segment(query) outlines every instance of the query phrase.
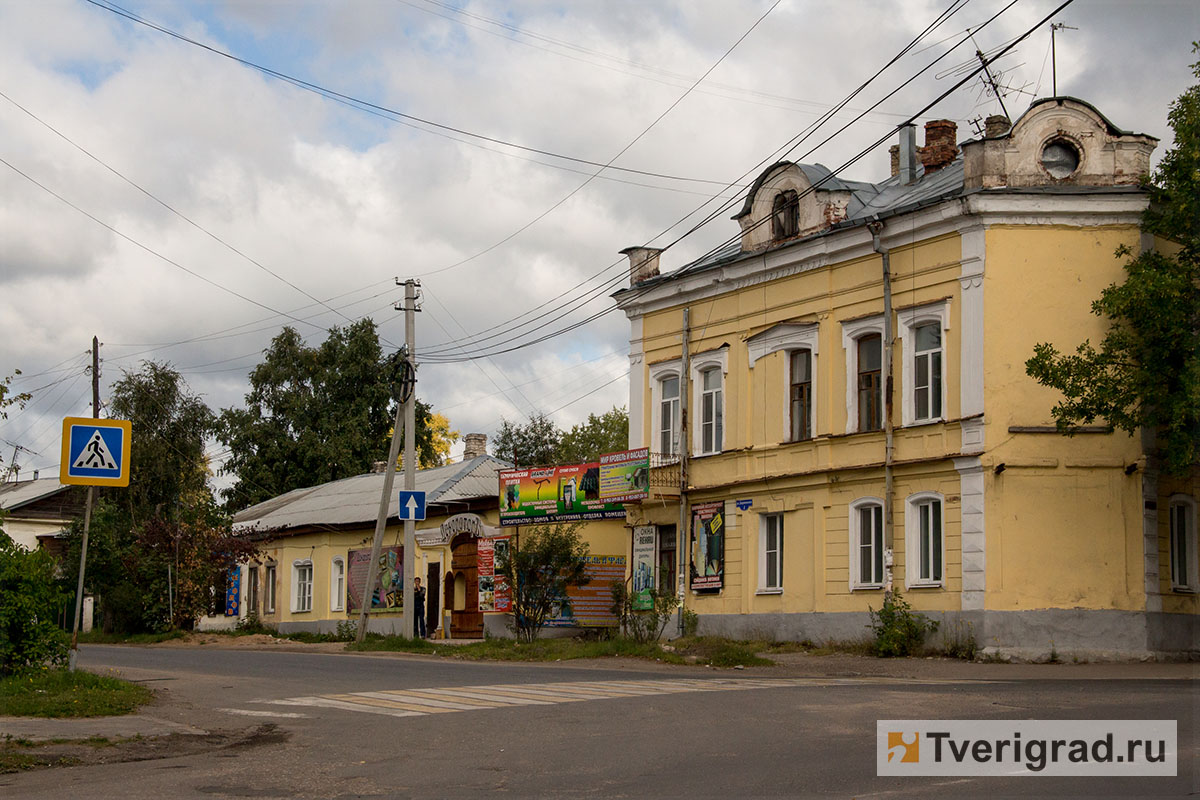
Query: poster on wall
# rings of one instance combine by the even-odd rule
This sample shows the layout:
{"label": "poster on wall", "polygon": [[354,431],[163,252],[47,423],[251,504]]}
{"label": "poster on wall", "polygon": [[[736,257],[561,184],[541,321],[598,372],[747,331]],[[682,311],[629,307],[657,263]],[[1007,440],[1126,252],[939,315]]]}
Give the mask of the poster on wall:
{"label": "poster on wall", "polygon": [[502,526],[568,522],[604,519],[624,519],[624,502],[642,499],[647,496],[649,477],[649,461],[648,448],[604,455],[599,462],[564,466],[504,470],[499,473],[500,522]]}
{"label": "poster on wall", "polygon": [[653,609],[653,600],[651,592],[655,585],[654,562],[656,546],[656,529],[653,525],[633,528],[633,554],[631,583],[632,609],[640,611]]}
{"label": "poster on wall", "polygon": [[480,612],[511,612],[511,593],[505,577],[498,573],[496,568],[507,556],[509,544],[509,536],[481,538],[477,540],[478,602]]}
{"label": "poster on wall", "polygon": [[[403,610],[403,546],[386,546],[381,549],[379,561],[379,573],[368,610],[370,612],[398,612]],[[363,605],[363,596],[371,553],[370,549],[348,551],[348,611],[353,612],[361,611]]]}
{"label": "poster on wall", "polygon": [[589,581],[581,586],[567,588],[567,595],[570,602],[569,610],[561,605],[555,605],[544,625],[552,627],[616,627],[618,619],[612,608],[611,585],[613,581],[624,581],[627,560],[625,555],[588,555],[586,572]]}
{"label": "poster on wall", "polygon": [[240,569],[237,567],[233,567],[228,570],[227,582],[226,601],[224,615],[228,617],[235,617],[239,615],[240,607]]}
{"label": "poster on wall", "polygon": [[713,591],[721,589],[723,585],[725,525],[724,502],[718,501],[693,505],[692,511],[691,558],[690,574],[691,588],[695,591]]}

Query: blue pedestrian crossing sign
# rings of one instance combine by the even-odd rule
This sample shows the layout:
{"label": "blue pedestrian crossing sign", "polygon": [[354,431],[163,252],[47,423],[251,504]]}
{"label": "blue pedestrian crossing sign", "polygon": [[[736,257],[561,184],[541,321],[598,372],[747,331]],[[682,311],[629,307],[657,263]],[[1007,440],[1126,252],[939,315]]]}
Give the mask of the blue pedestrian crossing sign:
{"label": "blue pedestrian crossing sign", "polygon": [[400,490],[399,495],[399,506],[398,519],[403,520],[411,520],[418,521],[426,519],[426,492],[414,490]]}
{"label": "blue pedestrian crossing sign", "polygon": [[64,484],[122,487],[128,486],[130,478],[131,422],[124,420],[67,417],[63,422],[62,452],[60,466],[60,482]]}

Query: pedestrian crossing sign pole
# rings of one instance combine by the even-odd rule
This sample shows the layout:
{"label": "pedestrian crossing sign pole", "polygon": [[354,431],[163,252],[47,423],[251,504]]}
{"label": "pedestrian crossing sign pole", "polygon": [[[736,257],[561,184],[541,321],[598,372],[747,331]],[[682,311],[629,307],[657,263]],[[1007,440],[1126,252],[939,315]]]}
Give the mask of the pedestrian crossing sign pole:
{"label": "pedestrian crossing sign pole", "polygon": [[128,487],[130,477],[131,422],[124,420],[67,417],[63,422],[62,453],[60,464],[60,482],[64,484],[95,486]]}

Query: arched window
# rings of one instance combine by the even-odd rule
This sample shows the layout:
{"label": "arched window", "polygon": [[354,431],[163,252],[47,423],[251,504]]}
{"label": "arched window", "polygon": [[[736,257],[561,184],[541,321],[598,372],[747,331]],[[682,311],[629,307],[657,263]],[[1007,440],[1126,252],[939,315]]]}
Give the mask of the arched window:
{"label": "arched window", "polygon": [[879,498],[870,497],[857,500],[850,505],[850,579],[851,589],[881,589],[884,582],[884,545],[883,504]]}
{"label": "arched window", "polygon": [[330,605],[331,611],[340,611],[344,610],[345,586],[345,561],[340,555],[332,558],[330,580]]}
{"label": "arched window", "polygon": [[777,240],[791,237],[798,234],[798,210],[799,200],[796,190],[786,190],[775,195],[772,207],[772,237]]}

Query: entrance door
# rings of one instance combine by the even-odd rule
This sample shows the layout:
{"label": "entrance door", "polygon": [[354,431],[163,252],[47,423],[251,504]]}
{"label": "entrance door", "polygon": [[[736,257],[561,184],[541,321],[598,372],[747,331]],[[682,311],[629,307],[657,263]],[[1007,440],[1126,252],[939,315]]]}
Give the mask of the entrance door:
{"label": "entrance door", "polygon": [[434,562],[429,564],[426,580],[426,613],[427,631],[431,636],[439,626],[440,614],[440,600],[439,593],[441,588],[440,573],[440,562]]}
{"label": "entrance door", "polygon": [[[483,634],[483,614],[479,611],[478,598],[477,544],[473,538],[453,546],[451,568],[455,578],[455,601],[452,613],[451,638],[481,638]],[[461,588],[462,596],[458,595]]]}

